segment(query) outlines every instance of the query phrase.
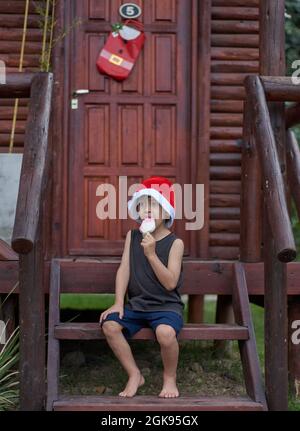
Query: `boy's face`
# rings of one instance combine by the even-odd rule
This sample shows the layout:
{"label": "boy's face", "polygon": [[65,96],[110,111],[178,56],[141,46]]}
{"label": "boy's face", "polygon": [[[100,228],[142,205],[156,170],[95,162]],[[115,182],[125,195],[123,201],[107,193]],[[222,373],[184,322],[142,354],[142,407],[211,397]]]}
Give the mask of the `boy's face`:
{"label": "boy's face", "polygon": [[169,218],[169,216],[161,206],[153,197],[149,196],[143,196],[139,199],[138,203],[138,207],[137,210],[140,217],[143,220],[148,217],[152,217],[156,222],[156,227],[158,227],[163,221],[165,219]]}

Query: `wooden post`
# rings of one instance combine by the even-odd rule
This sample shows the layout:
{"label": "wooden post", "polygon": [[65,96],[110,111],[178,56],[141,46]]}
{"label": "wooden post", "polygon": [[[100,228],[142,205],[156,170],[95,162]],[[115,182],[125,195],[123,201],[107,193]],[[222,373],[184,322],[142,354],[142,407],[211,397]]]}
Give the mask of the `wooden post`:
{"label": "wooden post", "polygon": [[[264,247],[265,307],[265,378],[267,402],[270,410],[287,410],[288,406],[287,330],[287,294],[286,263],[280,262],[275,254],[274,238],[271,231],[265,201],[264,206]],[[271,76],[285,76],[285,0],[265,0],[260,2],[260,74]],[[281,164],[281,172],[285,172],[284,156],[285,152],[284,143],[284,107],[282,103],[271,103],[269,107],[279,160]]]}
{"label": "wooden post", "polygon": [[[232,299],[232,295],[218,295],[217,299],[216,314],[215,319],[216,323],[221,323],[232,324],[235,322],[233,308]],[[226,340],[215,340],[214,345],[215,355],[218,357],[224,357],[224,355],[230,356],[232,352],[232,341]]]}
{"label": "wooden post", "polygon": [[45,406],[45,312],[44,302],[43,275],[44,262],[42,250],[41,221],[38,227],[38,239],[35,243],[32,251],[25,255],[20,255],[20,280],[19,309],[20,331],[20,410],[27,411],[43,410]]}
{"label": "wooden post", "polygon": [[262,260],[261,250],[262,234],[262,217],[261,168],[259,159],[253,136],[252,121],[252,114],[250,108],[250,103],[247,98],[244,105],[244,119],[243,142],[242,153],[241,176],[241,218],[240,249],[240,260],[244,262],[258,262]]}
{"label": "wooden post", "polygon": [[[204,0],[198,2],[199,42],[199,56],[197,66],[197,71],[199,78],[199,91],[197,105],[199,109],[195,112],[199,112],[197,122],[199,135],[197,145],[198,149],[197,154],[197,163],[196,184],[204,184],[204,205],[205,223],[202,229],[195,233],[197,238],[196,242],[197,246],[197,256],[205,259],[209,257],[209,190],[210,138],[210,63],[211,55],[210,51],[211,47],[210,41],[211,29],[211,0]],[[198,295],[189,295],[188,308],[188,321],[191,323],[201,323],[203,319],[204,296]]]}
{"label": "wooden post", "polygon": [[24,150],[14,228],[12,239],[12,247],[19,255],[19,292],[20,348],[20,410],[42,410],[45,406],[45,317],[43,273],[44,269],[43,240],[43,202],[47,182],[50,163],[48,143],[48,131],[50,116],[52,88],[53,79],[52,74],[44,73],[37,73],[33,79],[31,85],[28,119],[26,126]]}

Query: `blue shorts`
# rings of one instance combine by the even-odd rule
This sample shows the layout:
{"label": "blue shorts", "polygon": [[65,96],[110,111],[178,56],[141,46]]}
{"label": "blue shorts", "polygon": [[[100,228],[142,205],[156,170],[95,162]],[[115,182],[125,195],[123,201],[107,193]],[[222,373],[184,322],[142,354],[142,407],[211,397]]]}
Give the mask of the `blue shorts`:
{"label": "blue shorts", "polygon": [[115,321],[119,323],[123,326],[123,333],[126,339],[130,338],[137,332],[141,329],[145,327],[151,327],[155,333],[156,327],[160,324],[165,324],[169,325],[175,329],[176,333],[176,338],[178,338],[178,335],[184,324],[183,318],[177,313],[173,311],[139,311],[128,309],[125,305],[124,310],[124,314],[121,320],[118,312],[114,312],[107,315],[106,319],[102,320],[101,327],[105,321],[111,320]]}

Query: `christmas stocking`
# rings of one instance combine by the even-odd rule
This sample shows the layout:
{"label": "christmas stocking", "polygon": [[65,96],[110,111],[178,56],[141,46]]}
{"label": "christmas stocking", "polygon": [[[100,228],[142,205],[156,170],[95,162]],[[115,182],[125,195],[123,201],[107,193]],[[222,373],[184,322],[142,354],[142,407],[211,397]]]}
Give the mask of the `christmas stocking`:
{"label": "christmas stocking", "polygon": [[[145,39],[145,35],[143,31],[143,25],[141,22],[134,20],[126,20],[124,24],[122,23],[115,24],[113,27],[114,32],[111,32],[104,46],[101,50],[96,64],[99,72],[107,75],[119,81],[125,80],[129,75],[135,63],[144,44]],[[131,22],[131,26],[127,25]],[[137,28],[133,28],[134,25]]]}

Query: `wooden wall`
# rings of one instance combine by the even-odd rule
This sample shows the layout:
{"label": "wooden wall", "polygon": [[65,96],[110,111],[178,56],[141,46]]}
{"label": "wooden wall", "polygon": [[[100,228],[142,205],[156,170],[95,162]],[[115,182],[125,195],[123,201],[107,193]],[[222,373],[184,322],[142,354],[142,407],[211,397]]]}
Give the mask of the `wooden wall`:
{"label": "wooden wall", "polygon": [[[0,0],[0,59],[5,62],[7,72],[17,72],[19,68],[23,29],[25,8],[26,0]],[[29,8],[28,27],[26,38],[23,66],[23,71],[38,71],[40,58],[42,49],[42,30],[40,27],[40,17],[35,6],[42,2],[31,0]],[[1,100],[0,105],[0,152],[8,152],[9,145],[12,126],[14,100]],[[23,152],[24,135],[24,131],[27,114],[27,100],[19,100],[19,105],[15,135],[13,153],[19,152]]]}
{"label": "wooden wall", "polygon": [[[259,54],[258,41],[259,37],[258,6],[259,0],[212,0],[211,51],[211,105],[210,128],[210,193],[209,258],[234,259],[239,258],[239,233],[240,175],[242,124],[244,91],[242,85],[245,74],[258,73],[259,67]],[[18,70],[24,16],[25,0],[0,0],[0,58],[6,62],[9,72]],[[34,5],[39,2],[30,1],[30,9],[24,61],[24,70],[29,71],[38,70],[42,43],[42,30],[39,26],[39,16]],[[12,121],[13,101],[1,101],[0,112],[0,152],[7,152],[8,148]],[[14,152],[22,152],[26,112],[26,101],[21,101],[18,113]]]}
{"label": "wooden wall", "polygon": [[211,49],[211,107],[210,130],[210,219],[209,258],[237,259],[239,255],[239,232],[240,224],[239,220],[241,160],[241,148],[244,90],[242,85],[245,75],[259,72],[259,13],[258,8],[259,0],[212,0]]}

